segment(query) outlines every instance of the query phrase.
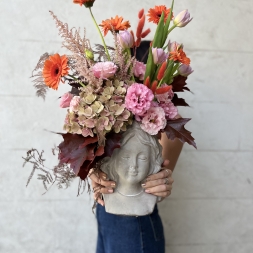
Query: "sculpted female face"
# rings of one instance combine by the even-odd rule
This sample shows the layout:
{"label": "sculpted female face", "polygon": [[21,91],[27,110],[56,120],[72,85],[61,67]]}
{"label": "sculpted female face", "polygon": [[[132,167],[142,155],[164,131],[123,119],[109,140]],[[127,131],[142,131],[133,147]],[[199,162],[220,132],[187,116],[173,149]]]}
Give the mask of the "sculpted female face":
{"label": "sculpted female face", "polygon": [[145,179],[149,172],[150,160],[150,147],[146,145],[143,145],[136,137],[132,137],[126,142],[124,146],[120,148],[117,158],[116,169],[116,171],[119,176],[119,181],[121,180],[131,184],[135,184],[140,182]]}

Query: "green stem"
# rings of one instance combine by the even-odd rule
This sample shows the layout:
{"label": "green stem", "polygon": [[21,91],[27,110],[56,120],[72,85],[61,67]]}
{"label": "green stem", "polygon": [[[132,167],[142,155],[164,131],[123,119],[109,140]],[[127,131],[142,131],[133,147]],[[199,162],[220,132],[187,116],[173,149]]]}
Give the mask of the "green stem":
{"label": "green stem", "polygon": [[176,25],[174,25],[170,28],[169,29],[167,33],[167,37],[171,31],[175,28],[176,28]]}
{"label": "green stem", "polygon": [[90,13],[92,18],[97,30],[99,33],[100,37],[101,37],[104,48],[109,61],[111,61],[111,59],[106,45],[105,42],[104,38],[97,23],[91,10],[91,7],[89,7]]}
{"label": "green stem", "polygon": [[68,76],[69,76],[75,80],[78,81],[79,84],[83,87],[85,87],[85,84],[84,84],[75,77],[72,75],[68,74]]}

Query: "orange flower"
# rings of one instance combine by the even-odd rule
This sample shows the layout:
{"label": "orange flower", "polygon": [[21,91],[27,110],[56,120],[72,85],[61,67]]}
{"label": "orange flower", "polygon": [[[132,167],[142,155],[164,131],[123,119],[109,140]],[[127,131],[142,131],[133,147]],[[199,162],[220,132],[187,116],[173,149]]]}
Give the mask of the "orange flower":
{"label": "orange flower", "polygon": [[180,47],[175,50],[177,51],[174,51],[170,52],[169,59],[172,60],[180,62],[184,64],[189,65],[190,63],[190,59],[186,56],[185,52],[184,52],[182,47]]}
{"label": "orange flower", "polygon": [[123,20],[123,18],[117,15],[115,18],[107,19],[101,22],[103,23],[98,26],[101,26],[104,32],[104,35],[105,37],[108,32],[108,31],[115,32],[119,32],[121,30],[125,30],[129,28],[130,26],[130,25],[129,21],[122,22]]}
{"label": "orange flower", "polygon": [[51,88],[57,90],[61,77],[66,76],[68,73],[69,68],[68,67],[67,62],[68,64],[68,59],[65,55],[61,56],[59,54],[55,54],[53,55],[52,55],[45,61],[43,71],[43,75],[45,84]]}
{"label": "orange flower", "polygon": [[[164,24],[167,20],[168,16],[170,12],[170,8],[167,9],[165,5],[160,5],[162,6],[155,6],[155,8],[153,8],[149,9],[148,14],[147,14],[149,17],[148,21],[153,23],[158,24],[160,20],[160,18],[163,12],[164,12]],[[173,12],[172,15],[171,20],[173,17]]]}
{"label": "orange flower", "polygon": [[95,0],[73,0],[73,3],[78,4],[80,4],[81,7],[83,4],[87,7],[92,7]]}

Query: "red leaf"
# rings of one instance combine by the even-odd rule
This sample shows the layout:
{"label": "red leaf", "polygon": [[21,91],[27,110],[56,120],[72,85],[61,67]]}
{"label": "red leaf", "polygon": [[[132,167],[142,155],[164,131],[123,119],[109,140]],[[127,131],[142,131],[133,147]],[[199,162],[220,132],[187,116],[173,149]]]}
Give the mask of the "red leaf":
{"label": "red leaf", "polygon": [[142,31],[141,38],[145,38],[151,31],[149,27],[148,29],[146,29],[143,33]]}
{"label": "red leaf", "polygon": [[152,84],[151,89],[154,94],[155,92],[156,91],[158,82],[156,80],[152,82]]}
{"label": "red leaf", "polygon": [[164,130],[168,138],[168,139],[173,140],[176,138],[178,138],[181,142],[185,143],[186,142],[190,145],[194,146],[197,150],[196,142],[195,144],[194,139],[191,135],[191,132],[190,132],[184,128],[184,126],[187,122],[191,120],[192,119],[182,118],[178,118],[180,119],[166,121],[168,122]]}
{"label": "red leaf", "polygon": [[138,18],[141,19],[144,14],[144,9],[141,9],[138,14]]}
{"label": "red leaf", "polygon": [[157,78],[159,81],[163,78],[167,65],[167,64],[166,60],[161,66],[158,73]]}
{"label": "red leaf", "polygon": [[172,100],[172,103],[176,106],[189,106],[185,101],[183,98],[178,98],[177,94],[174,94],[174,96]]}
{"label": "red leaf", "polygon": [[72,134],[66,133],[68,134],[60,134],[62,135],[64,140],[59,146],[60,152],[58,157],[60,161],[59,164],[68,163],[75,173],[77,176],[79,172],[81,167],[84,163],[86,161],[93,161],[96,155],[94,154],[97,146],[97,139],[96,137],[90,138],[92,137],[86,137],[86,138],[80,135],[76,134]]}
{"label": "red leaf", "polygon": [[145,86],[149,87],[150,85],[150,77],[149,76],[145,79],[144,84]]}
{"label": "red leaf", "polygon": [[188,84],[186,83],[187,77],[182,76],[178,75],[180,76],[176,76],[171,84],[173,87],[173,92],[184,92],[184,90],[190,91],[191,90],[187,87],[184,87]]}
{"label": "red leaf", "polygon": [[122,136],[123,133],[119,132],[121,133],[110,133],[106,136],[106,140],[105,151],[103,156],[105,157],[109,156],[109,158],[112,154],[114,150],[114,149],[119,148],[121,147],[121,143],[120,143]]}
{"label": "red leaf", "polygon": [[161,87],[155,90],[157,91],[154,93],[159,94],[163,94],[167,92],[172,89],[172,88],[171,84],[170,86]]}

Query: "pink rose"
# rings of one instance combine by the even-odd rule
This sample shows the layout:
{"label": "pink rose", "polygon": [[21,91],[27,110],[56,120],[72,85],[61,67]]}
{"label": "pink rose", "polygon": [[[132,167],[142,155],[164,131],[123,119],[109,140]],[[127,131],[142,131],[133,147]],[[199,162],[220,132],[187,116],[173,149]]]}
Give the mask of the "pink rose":
{"label": "pink rose", "polygon": [[117,70],[117,66],[112,62],[108,62],[110,61],[106,62],[99,62],[94,65],[93,64],[92,70],[95,77],[104,79],[108,79],[110,77],[114,76]]}
{"label": "pink rose", "polygon": [[165,128],[167,122],[165,117],[165,113],[163,109],[160,107],[151,107],[146,113],[142,119],[140,127],[146,132],[151,135],[157,135],[160,130]]}
{"label": "pink rose", "polygon": [[125,99],[125,105],[127,109],[131,111],[134,115],[140,116],[144,114],[150,107],[151,106],[151,102],[154,98],[154,96],[151,90],[144,85],[143,84],[135,83],[134,83],[127,89],[127,93]]}
{"label": "pink rose", "polygon": [[72,100],[73,96],[72,94],[68,92],[69,93],[65,93],[62,97],[61,95],[60,102],[60,107],[62,108],[66,108],[70,106],[70,101]]}
{"label": "pink rose", "polygon": [[70,111],[76,112],[77,110],[78,112],[78,108],[80,103],[80,97],[78,96],[74,96],[71,101],[70,104]]}
{"label": "pink rose", "polygon": [[135,75],[138,79],[139,77],[139,80],[144,80],[144,77],[146,69],[146,65],[144,63],[137,61],[135,61],[133,72],[134,72],[134,77]]}
{"label": "pink rose", "polygon": [[178,114],[178,110],[176,106],[173,106],[175,105],[171,102],[167,102],[169,103],[161,103],[160,105],[161,109],[162,107],[164,111],[167,119],[174,119]]}
{"label": "pink rose", "polygon": [[[173,99],[174,93],[171,88],[169,91],[162,94],[155,94],[155,96],[159,103],[162,102],[166,103],[171,101]],[[167,86],[167,84],[162,84],[161,87],[163,87]]]}

